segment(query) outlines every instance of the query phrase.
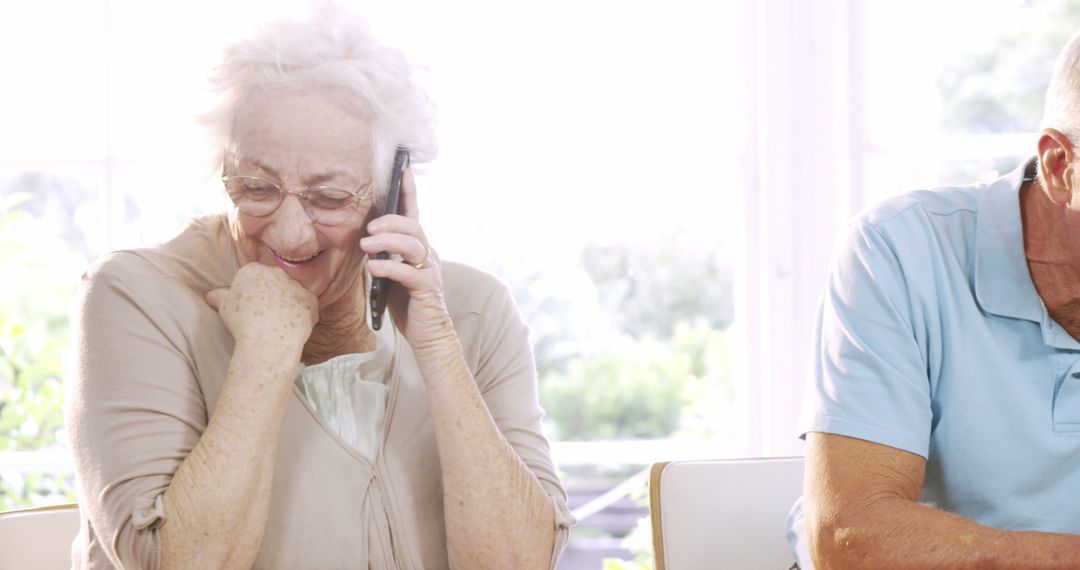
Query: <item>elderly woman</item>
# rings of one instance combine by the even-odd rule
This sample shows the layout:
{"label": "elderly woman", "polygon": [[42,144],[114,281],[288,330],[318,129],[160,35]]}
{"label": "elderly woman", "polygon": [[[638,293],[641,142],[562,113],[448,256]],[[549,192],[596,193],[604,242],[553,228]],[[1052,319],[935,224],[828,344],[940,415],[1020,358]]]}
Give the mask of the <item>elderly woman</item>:
{"label": "elderly woman", "polygon": [[[97,263],[85,276],[78,320],[76,367],[68,399],[68,417],[80,488],[83,525],[73,550],[77,568],[551,568],[564,546],[572,521],[541,430],[534,367],[526,329],[504,285],[477,270],[439,260],[418,221],[417,193],[409,171],[403,177],[400,215],[382,213],[396,147],[405,146],[420,163],[434,156],[429,108],[401,54],[374,43],[361,21],[325,4],[305,22],[279,22],[228,50],[219,78],[223,104],[211,117],[223,145],[223,179],[234,206],[228,213],[200,219],[162,247],[116,252]],[[373,331],[367,297],[372,277],[393,280],[384,325]]]}

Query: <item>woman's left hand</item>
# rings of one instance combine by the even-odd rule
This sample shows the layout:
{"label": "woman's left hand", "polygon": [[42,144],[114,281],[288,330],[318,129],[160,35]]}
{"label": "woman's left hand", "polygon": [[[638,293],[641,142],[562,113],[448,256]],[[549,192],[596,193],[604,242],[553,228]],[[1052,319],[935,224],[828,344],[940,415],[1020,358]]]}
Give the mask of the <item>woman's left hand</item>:
{"label": "woman's left hand", "polygon": [[[444,349],[450,341],[456,342],[456,335],[444,301],[439,257],[430,245],[420,225],[415,181],[410,168],[403,174],[400,197],[402,215],[387,214],[373,220],[367,225],[368,236],[361,239],[360,247],[368,255],[368,270],[373,277],[385,277],[395,282],[389,289],[388,309],[396,326],[406,338],[418,356],[426,351]],[[401,261],[376,259],[376,255],[381,252],[401,255]]]}

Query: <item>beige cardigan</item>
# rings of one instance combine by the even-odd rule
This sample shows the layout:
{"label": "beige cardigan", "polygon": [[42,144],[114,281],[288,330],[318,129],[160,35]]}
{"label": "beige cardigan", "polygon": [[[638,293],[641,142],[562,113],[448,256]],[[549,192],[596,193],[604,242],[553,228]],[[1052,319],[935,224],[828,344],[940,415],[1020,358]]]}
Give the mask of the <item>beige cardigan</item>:
{"label": "beige cardigan", "polygon": [[[161,497],[176,469],[197,443],[216,405],[233,348],[233,338],[203,296],[208,289],[230,285],[239,265],[224,214],[197,220],[176,238],[161,247],[117,252],[102,258],[84,277],[77,319],[74,364],[68,378],[67,416],[79,487],[83,527],[73,546],[74,568],[158,568],[159,526],[168,522]],[[277,454],[268,523],[255,567],[291,569],[368,568],[439,569],[448,567],[439,463],[425,385],[407,341],[398,333],[387,382],[390,389],[383,448],[372,465],[334,434],[296,390],[288,403]],[[564,548],[572,520],[541,429],[534,365],[527,331],[505,286],[489,275],[459,264],[443,263],[445,298],[468,363],[497,427],[550,495],[555,508],[556,539],[552,566]]]}

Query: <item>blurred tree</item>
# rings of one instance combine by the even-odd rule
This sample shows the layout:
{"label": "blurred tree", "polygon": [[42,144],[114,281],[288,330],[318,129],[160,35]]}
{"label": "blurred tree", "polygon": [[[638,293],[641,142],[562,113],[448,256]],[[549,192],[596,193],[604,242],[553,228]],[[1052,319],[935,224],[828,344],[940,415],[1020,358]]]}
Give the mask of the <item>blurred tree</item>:
{"label": "blurred tree", "polygon": [[1044,96],[1056,55],[1074,33],[1080,20],[1080,0],[1033,0],[1027,3],[1033,8],[1032,13],[1046,15],[1000,33],[988,50],[966,54],[947,65],[939,81],[943,104],[943,127],[946,132],[969,134],[1030,132],[1038,129],[1044,102]]}
{"label": "blurred tree", "polygon": [[[638,520],[636,525],[621,541],[622,546],[632,554],[633,558],[628,560],[624,560],[616,558],[607,558],[603,560],[602,570],[654,570],[654,554],[653,549],[651,520],[649,516],[644,516]],[[643,485],[631,492],[630,497],[638,506],[645,509],[649,508],[648,485]]]}
{"label": "blurred tree", "polygon": [[[6,179],[0,186],[0,199],[10,200],[9,209],[26,212],[42,226],[52,228],[54,234],[71,248],[80,253],[87,259],[94,259],[102,253],[92,246],[82,226],[76,218],[80,207],[93,201],[95,192],[75,180],[55,173],[31,171],[22,171]],[[33,199],[22,199],[26,197],[33,197]]]}
{"label": "blurred tree", "polygon": [[621,541],[623,547],[627,549],[634,557],[629,560],[614,558],[604,558],[602,565],[602,570],[654,570],[654,554],[652,544],[652,535],[651,520],[648,515],[638,520],[636,527]]}
{"label": "blurred tree", "polygon": [[726,329],[734,319],[732,268],[721,259],[719,243],[709,246],[673,234],[651,247],[635,247],[625,243],[587,246],[582,253],[582,265],[598,288],[601,305],[616,318],[615,327],[637,339],[648,337],[667,338],[673,333],[675,322],[704,318],[714,329]]}
{"label": "blurred tree", "polygon": [[539,378],[543,378],[553,371],[565,372],[574,360],[589,352],[595,338],[594,331],[603,325],[604,316],[599,313],[596,297],[596,288],[585,272],[577,268],[528,268],[522,271],[521,266],[514,267],[493,263],[493,272],[505,280],[520,311],[523,319],[528,325]]}
{"label": "blurred tree", "polygon": [[[66,441],[63,419],[62,359],[67,345],[68,315],[80,271],[86,264],[85,258],[52,233],[52,228],[28,213],[28,194],[10,194],[0,200],[0,266],[14,269],[14,278],[0,280],[0,451],[32,451],[64,448]],[[23,473],[0,465],[0,509],[74,500],[74,485],[70,475],[50,473]]]}
{"label": "blurred tree", "polygon": [[[711,327],[705,319],[700,318],[693,324],[683,321],[677,324],[671,339],[666,342],[657,339],[629,340],[622,348],[574,360],[566,373],[551,372],[541,380],[541,400],[554,427],[556,440],[590,440],[670,437],[682,428],[707,431],[709,418],[715,419],[732,397],[729,351],[724,333]],[[688,413],[700,402],[709,402],[711,409],[700,416]]]}
{"label": "blurred tree", "polygon": [[662,245],[640,246],[624,243],[584,246],[578,266],[531,268],[525,272],[493,262],[489,267],[506,280],[530,330],[540,382],[540,397],[556,439],[573,440],[668,437],[678,432],[703,436],[715,435],[716,418],[732,401],[730,353],[723,332],[733,319],[732,273],[721,254],[719,243],[707,247],[687,236],[671,235],[662,240]]}

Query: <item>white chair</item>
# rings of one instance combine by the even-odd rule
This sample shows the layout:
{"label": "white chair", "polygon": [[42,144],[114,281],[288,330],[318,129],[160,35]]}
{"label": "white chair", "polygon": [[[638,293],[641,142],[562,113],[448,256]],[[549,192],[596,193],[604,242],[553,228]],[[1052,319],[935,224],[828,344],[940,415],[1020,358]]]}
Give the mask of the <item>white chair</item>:
{"label": "white chair", "polygon": [[679,461],[654,464],[651,471],[649,496],[656,570],[716,570],[727,569],[750,570],[786,570],[795,561],[786,540],[786,518],[794,502],[802,494],[803,457],[785,458],[695,461]]}
{"label": "white chair", "polygon": [[0,514],[0,569],[66,570],[71,568],[71,548],[80,526],[78,504],[67,504],[54,506],[4,512]]}

